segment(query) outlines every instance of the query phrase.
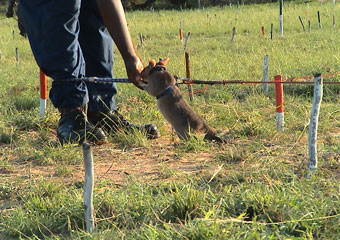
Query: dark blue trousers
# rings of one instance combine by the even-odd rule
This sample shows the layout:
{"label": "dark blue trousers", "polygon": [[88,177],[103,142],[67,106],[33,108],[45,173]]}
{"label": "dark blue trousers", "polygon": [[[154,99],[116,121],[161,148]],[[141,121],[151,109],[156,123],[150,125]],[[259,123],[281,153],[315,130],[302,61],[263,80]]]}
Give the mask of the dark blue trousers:
{"label": "dark blue trousers", "polygon": [[112,69],[113,63],[113,42],[104,24],[100,15],[96,0],[20,0],[22,13],[26,26],[27,33],[34,56],[39,66],[45,74],[51,77],[53,81],[49,96],[53,104],[57,108],[72,108],[84,105],[88,102],[88,111],[94,112],[99,111],[112,110],[116,109],[114,96],[117,92],[116,84],[100,84],[80,82],[68,82],[62,81],[66,79],[86,77],[113,77]]}

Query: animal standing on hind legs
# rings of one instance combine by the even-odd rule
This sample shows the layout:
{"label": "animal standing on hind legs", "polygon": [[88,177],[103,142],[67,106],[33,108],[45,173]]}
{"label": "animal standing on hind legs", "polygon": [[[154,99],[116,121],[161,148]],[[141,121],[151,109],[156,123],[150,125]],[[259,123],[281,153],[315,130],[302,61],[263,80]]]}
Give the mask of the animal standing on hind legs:
{"label": "animal standing on hind legs", "polygon": [[176,80],[170,72],[165,67],[169,59],[165,58],[156,63],[154,60],[150,60],[149,65],[145,67],[141,74],[143,81],[144,82],[139,84],[152,96],[157,98],[157,107],[164,117],[171,125],[181,139],[187,139],[190,137],[190,133],[205,133],[204,139],[221,143],[225,142],[216,134],[214,129],[209,126],[189,105],[185,100],[176,84]]}

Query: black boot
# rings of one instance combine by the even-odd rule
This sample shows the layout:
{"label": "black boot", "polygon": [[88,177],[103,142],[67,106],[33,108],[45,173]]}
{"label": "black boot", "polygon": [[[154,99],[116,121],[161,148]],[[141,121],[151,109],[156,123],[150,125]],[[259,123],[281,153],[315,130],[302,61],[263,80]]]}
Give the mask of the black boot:
{"label": "black boot", "polygon": [[77,143],[81,144],[85,141],[100,145],[106,142],[107,139],[102,129],[96,127],[91,124],[87,119],[85,114],[81,108],[74,108],[72,109],[59,109],[61,114],[61,118],[58,125],[57,132],[57,136],[62,144],[67,143]]}
{"label": "black boot", "polygon": [[115,110],[110,110],[112,111],[104,112],[88,112],[88,118],[90,122],[108,132],[115,132],[121,130],[123,130],[127,132],[132,132],[135,130],[137,130],[145,133],[148,139],[155,139],[159,137],[161,137],[157,128],[154,124],[136,125],[130,123],[121,115]]}

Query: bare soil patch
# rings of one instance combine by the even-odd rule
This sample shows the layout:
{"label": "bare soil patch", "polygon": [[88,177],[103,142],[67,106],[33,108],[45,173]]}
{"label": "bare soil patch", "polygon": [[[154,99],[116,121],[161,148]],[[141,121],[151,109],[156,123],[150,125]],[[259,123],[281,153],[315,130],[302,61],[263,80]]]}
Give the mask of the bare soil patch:
{"label": "bare soil patch", "polygon": [[[96,146],[92,147],[94,162],[94,168],[96,181],[109,180],[112,184],[123,185],[132,178],[136,180],[145,182],[164,181],[168,181],[184,177],[189,175],[196,174],[202,171],[209,171],[215,169],[206,163],[213,160],[213,154],[208,152],[190,153],[176,154],[175,147],[171,138],[163,137],[153,140],[150,147],[142,147],[123,150],[111,143],[100,146]],[[10,168],[6,168],[0,169],[0,179],[9,181],[24,180],[39,178],[52,182],[57,181],[61,181],[66,184],[84,180],[84,169],[83,164],[67,165],[68,170],[66,174],[62,174],[58,173],[58,165],[49,165],[45,166],[35,165],[29,162],[22,162],[14,160],[9,160]],[[80,147],[78,151],[83,151]]]}

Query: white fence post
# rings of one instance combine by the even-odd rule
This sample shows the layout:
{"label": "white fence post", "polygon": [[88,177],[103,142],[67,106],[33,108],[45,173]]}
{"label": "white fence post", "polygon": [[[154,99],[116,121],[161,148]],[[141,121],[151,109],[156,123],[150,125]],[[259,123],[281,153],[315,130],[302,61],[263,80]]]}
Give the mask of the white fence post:
{"label": "white fence post", "polygon": [[323,93],[323,80],[321,74],[316,74],[314,77],[314,89],[313,102],[311,110],[311,114],[309,128],[308,140],[309,158],[309,170],[311,171],[316,169],[317,167],[317,142],[316,144],[317,136],[318,122],[320,109]]}
{"label": "white fence post", "polygon": [[[269,56],[267,55],[265,55],[264,59],[263,74],[263,81],[266,82],[268,81],[268,64]],[[268,83],[264,83],[264,94],[267,95],[268,93]]]}
{"label": "white fence post", "polygon": [[84,214],[86,227],[86,231],[90,233],[92,233],[94,229],[94,220],[93,209],[94,211],[93,202],[93,197],[94,179],[93,158],[91,148],[89,144],[85,142],[85,143],[82,144],[84,161],[85,173],[84,197]]}

